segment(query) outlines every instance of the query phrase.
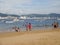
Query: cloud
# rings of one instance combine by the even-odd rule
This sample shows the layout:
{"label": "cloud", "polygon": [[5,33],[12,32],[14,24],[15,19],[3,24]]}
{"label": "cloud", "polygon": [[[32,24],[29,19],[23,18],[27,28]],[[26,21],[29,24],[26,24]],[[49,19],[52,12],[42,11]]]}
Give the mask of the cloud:
{"label": "cloud", "polygon": [[13,14],[20,14],[18,15],[23,14],[38,13],[52,13],[57,12],[55,13],[60,13],[60,0],[0,0],[0,13],[4,13]]}
{"label": "cloud", "polygon": [[[1,1],[0,2],[1,2],[0,5],[0,12],[5,13],[18,13],[19,15],[19,12],[22,12],[21,9],[16,9],[17,4],[18,5],[21,6],[23,4],[28,4],[32,1],[30,0],[3,0]],[[19,11],[18,12],[18,10],[19,10]]]}

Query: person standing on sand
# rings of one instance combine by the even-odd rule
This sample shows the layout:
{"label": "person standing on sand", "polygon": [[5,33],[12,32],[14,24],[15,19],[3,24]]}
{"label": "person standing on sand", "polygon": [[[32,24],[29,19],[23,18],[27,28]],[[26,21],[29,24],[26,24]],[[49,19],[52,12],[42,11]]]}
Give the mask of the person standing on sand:
{"label": "person standing on sand", "polygon": [[29,27],[29,31],[31,31],[32,26],[30,22],[28,26]]}

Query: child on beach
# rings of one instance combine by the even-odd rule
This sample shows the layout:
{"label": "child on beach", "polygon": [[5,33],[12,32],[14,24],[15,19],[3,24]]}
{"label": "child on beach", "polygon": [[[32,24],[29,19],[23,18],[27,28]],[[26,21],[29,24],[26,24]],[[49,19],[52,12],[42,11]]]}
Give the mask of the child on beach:
{"label": "child on beach", "polygon": [[19,27],[15,27],[17,26],[13,27],[13,28],[16,32],[20,32],[20,31]]}

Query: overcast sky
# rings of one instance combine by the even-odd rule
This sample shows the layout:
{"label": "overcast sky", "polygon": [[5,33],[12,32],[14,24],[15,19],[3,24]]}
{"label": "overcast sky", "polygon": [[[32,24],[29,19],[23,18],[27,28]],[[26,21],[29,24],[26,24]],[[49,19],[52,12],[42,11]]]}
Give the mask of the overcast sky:
{"label": "overcast sky", "polygon": [[60,13],[60,0],[0,0],[0,13],[15,14],[20,14],[18,15],[23,14],[29,14],[33,13],[42,14],[55,13]]}

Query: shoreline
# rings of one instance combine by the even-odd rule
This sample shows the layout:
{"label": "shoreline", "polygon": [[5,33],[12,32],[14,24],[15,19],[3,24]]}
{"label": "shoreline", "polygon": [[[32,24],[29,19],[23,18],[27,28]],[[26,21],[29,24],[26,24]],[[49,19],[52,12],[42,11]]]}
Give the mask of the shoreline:
{"label": "shoreline", "polygon": [[[32,31],[34,31],[38,29],[39,30],[51,29],[54,27],[39,27],[41,28],[37,27],[36,28],[32,28]],[[2,32],[0,29],[0,33],[7,32],[15,32],[15,30],[13,29],[5,29],[6,31],[3,30]],[[21,27],[20,30],[22,32],[26,31],[26,29],[24,28],[22,29]]]}
{"label": "shoreline", "polygon": [[[53,28],[46,28],[44,29],[36,30],[28,31],[24,31],[16,32],[17,31],[11,32],[0,32],[0,37],[3,37],[5,36],[3,35],[7,36],[5,35],[9,36],[7,35],[11,36],[13,34],[14,36],[14,32],[17,36],[18,33],[18,35],[22,34],[33,33],[40,33],[51,32],[52,30],[52,32],[56,31],[60,31],[59,29],[60,29],[60,28],[56,28],[57,29]],[[1,36],[1,35],[2,35],[3,36]]]}

